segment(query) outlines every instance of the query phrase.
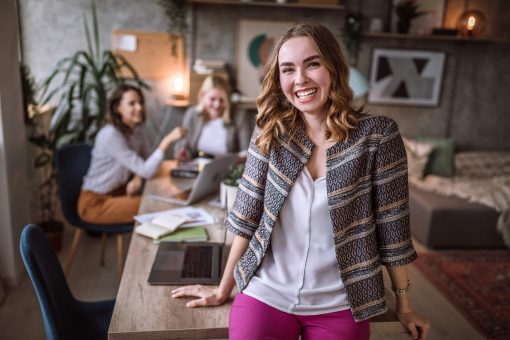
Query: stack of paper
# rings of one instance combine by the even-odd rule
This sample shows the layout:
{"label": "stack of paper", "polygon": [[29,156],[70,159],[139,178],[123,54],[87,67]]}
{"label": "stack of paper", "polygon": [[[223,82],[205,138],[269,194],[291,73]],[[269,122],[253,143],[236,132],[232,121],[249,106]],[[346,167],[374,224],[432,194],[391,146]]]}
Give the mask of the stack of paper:
{"label": "stack of paper", "polygon": [[202,226],[215,223],[213,217],[206,211],[202,208],[190,207],[181,208],[173,209],[151,213],[143,214],[134,216],[134,218],[138,223],[142,223],[151,222],[155,218],[159,216],[174,216],[184,218],[187,222],[181,225],[180,228],[185,228],[198,226]]}
{"label": "stack of paper", "polygon": [[135,228],[135,232],[150,238],[157,239],[173,232],[181,225],[187,221],[187,219],[182,217],[170,215],[159,215],[150,220],[150,222],[146,222]]}

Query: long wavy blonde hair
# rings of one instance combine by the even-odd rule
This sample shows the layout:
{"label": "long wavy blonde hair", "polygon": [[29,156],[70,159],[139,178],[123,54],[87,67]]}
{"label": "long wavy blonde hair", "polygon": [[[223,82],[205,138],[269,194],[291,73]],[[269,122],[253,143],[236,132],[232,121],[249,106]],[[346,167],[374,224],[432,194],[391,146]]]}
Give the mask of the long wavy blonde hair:
{"label": "long wavy blonde hair", "polygon": [[345,57],[334,35],[323,25],[310,21],[305,21],[294,25],[285,32],[274,48],[266,65],[261,94],[257,98],[258,113],[256,123],[260,130],[260,134],[256,140],[257,147],[263,154],[267,154],[274,140],[283,133],[287,133],[292,137],[298,127],[302,124],[303,120],[301,113],[287,100],[281,88],[279,77],[278,57],[280,49],[285,42],[296,37],[309,37],[331,77],[331,87],[327,102],[326,137],[330,140],[336,142],[347,139],[350,131],[356,128],[358,122],[354,114],[359,111],[352,109],[353,94],[348,84],[349,67]]}

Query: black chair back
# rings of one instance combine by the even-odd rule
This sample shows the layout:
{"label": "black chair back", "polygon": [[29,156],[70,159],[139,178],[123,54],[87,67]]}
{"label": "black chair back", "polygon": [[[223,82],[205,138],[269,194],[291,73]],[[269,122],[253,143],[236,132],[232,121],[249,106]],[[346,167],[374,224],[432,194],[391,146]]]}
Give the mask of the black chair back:
{"label": "black chair back", "polygon": [[75,302],[75,300],[70,291],[59,261],[46,236],[40,228],[34,225],[28,225],[24,229],[21,235],[20,244],[20,250],[23,261],[34,287],[41,307],[46,335],[48,339],[63,339],[66,332],[63,327],[74,323],[70,320],[70,312]]}
{"label": "black chair back", "polygon": [[66,145],[56,151],[55,161],[57,172],[57,177],[59,188],[59,195],[63,214],[68,223],[79,227],[82,223],[77,211],[77,204],[81,189],[83,179],[89,167],[91,159],[91,152],[92,148],[90,145],[81,143],[82,144],[72,144]]}

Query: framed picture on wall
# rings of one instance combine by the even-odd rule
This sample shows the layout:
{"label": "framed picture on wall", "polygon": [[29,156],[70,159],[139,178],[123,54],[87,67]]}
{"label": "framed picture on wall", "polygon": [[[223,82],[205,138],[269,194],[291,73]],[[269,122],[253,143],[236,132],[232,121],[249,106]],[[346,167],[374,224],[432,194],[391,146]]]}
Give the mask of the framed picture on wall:
{"label": "framed picture on wall", "polygon": [[237,41],[237,81],[238,89],[241,91],[245,101],[255,101],[261,90],[261,85],[266,62],[277,40],[293,22],[258,20],[248,20],[240,19]]}
{"label": "framed picture on wall", "polygon": [[395,104],[421,106],[437,106],[439,102],[442,84],[442,80],[445,58],[445,53],[438,51],[410,50],[375,48],[372,52],[370,78],[370,83],[371,89],[367,100],[372,103],[387,104]]}

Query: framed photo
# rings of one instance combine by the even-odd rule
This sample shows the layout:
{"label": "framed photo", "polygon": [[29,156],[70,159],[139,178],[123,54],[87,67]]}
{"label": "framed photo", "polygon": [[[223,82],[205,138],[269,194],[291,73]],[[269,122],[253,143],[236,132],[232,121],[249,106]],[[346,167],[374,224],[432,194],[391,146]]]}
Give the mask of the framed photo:
{"label": "framed photo", "polygon": [[258,20],[248,20],[240,19],[239,26],[237,44],[237,81],[238,89],[241,91],[245,101],[255,101],[261,90],[261,85],[264,73],[264,68],[267,60],[277,40],[292,24],[292,22]]}
{"label": "framed photo", "polygon": [[367,100],[372,103],[412,105],[419,106],[437,106],[439,102],[445,58],[445,53],[437,51],[407,50],[375,48],[372,53],[370,77],[370,83],[371,89]]}

